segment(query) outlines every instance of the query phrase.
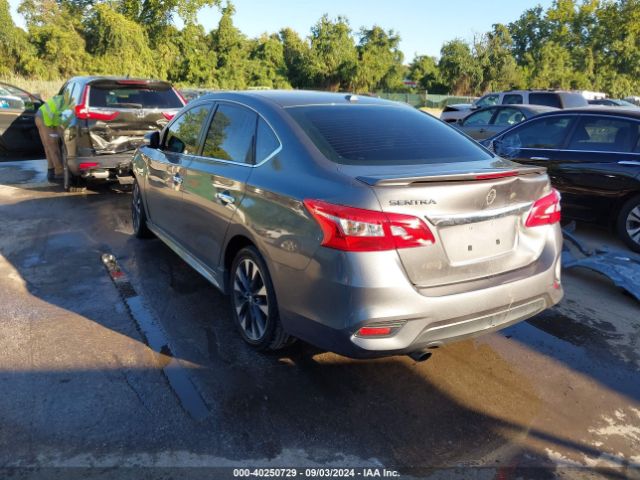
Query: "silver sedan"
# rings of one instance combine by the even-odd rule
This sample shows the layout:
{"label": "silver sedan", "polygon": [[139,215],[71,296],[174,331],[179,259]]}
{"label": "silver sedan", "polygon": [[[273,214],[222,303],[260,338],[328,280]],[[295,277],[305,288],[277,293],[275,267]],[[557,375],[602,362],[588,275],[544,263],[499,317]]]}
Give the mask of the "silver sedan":
{"label": "silver sedan", "polygon": [[502,328],[537,314],[561,300],[560,265],[561,242],[559,197],[543,168],[524,166],[499,158],[443,122],[402,104],[352,95],[311,92],[256,91],[209,94],[189,104],[161,131],[148,135],[147,143],[134,155],[133,225],[137,237],[157,236],[216,287],[229,294],[232,313],[244,341],[261,350],[282,348],[298,338],[325,349],[354,357],[408,354],[419,361],[428,357],[430,350],[446,343]]}

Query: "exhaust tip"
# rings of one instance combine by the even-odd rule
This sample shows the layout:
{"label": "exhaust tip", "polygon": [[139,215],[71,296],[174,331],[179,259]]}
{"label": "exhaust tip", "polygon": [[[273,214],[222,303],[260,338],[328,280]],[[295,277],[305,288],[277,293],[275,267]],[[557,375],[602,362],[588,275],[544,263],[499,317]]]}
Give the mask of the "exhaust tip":
{"label": "exhaust tip", "polygon": [[412,352],[407,355],[412,359],[417,362],[423,362],[427,360],[431,357],[432,353],[431,352],[423,351],[415,351],[417,352]]}

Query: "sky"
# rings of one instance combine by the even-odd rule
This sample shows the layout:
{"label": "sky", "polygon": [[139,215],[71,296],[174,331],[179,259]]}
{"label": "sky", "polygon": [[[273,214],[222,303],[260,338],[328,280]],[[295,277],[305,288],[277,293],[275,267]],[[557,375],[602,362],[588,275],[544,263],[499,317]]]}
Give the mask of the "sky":
{"label": "sky", "polygon": [[[415,54],[437,56],[443,43],[456,38],[471,40],[474,34],[489,31],[493,23],[508,23],[518,18],[524,10],[540,4],[546,8],[551,5],[552,0],[492,0],[486,3],[475,0],[270,0],[232,0],[236,10],[233,23],[244,33],[250,37],[256,37],[266,32],[276,32],[286,26],[293,28],[302,36],[308,36],[312,25],[325,13],[333,17],[342,15],[348,18],[353,29],[378,25],[387,30],[392,29],[400,34],[401,40],[400,47],[408,64]],[[199,13],[198,19],[208,32],[216,27],[220,16],[218,9],[206,8]],[[25,21],[16,13],[20,0],[9,0],[15,22],[22,27]]]}

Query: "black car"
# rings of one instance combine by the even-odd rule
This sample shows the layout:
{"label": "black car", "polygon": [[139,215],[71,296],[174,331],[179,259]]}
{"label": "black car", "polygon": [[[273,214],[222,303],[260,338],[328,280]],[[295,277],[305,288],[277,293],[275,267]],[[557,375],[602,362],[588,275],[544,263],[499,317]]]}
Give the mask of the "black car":
{"label": "black car", "polygon": [[596,223],[613,227],[619,236],[632,250],[640,252],[640,110],[624,109],[613,107],[590,107],[577,109],[549,112],[519,124],[481,143],[500,156],[522,163],[547,167],[553,185],[562,193],[563,216],[575,220]]}
{"label": "black car", "polygon": [[74,105],[74,110],[70,113],[70,125],[64,130],[62,149],[65,162],[65,188],[82,187],[87,179],[114,179],[119,176],[125,176],[129,173],[131,159],[136,148],[144,142],[144,134],[163,128],[186,103],[179,93],[167,82],[154,80],[119,77],[87,76],[72,78],[63,85],[60,94],[68,94]]}
{"label": "black car", "polygon": [[35,114],[43,102],[39,96],[25,91],[15,86],[0,81],[0,157],[5,157],[43,155],[43,147],[35,123]]}
{"label": "black car", "polygon": [[457,121],[454,126],[475,140],[482,140],[493,136],[512,126],[545,112],[556,110],[554,107],[541,106],[537,105],[498,105],[484,108],[476,111],[463,119]]}

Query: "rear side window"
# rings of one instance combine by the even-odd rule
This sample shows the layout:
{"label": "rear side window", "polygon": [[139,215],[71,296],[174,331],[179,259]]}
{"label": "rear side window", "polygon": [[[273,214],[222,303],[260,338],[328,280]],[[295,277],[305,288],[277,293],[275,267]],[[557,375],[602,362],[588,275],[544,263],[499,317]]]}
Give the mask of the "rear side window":
{"label": "rear side window", "polygon": [[332,106],[297,107],[288,109],[289,114],[293,117],[322,153],[329,159],[337,163],[359,165],[409,165],[460,162],[480,160],[492,158],[485,150],[462,134],[427,114],[409,108],[383,105],[336,105]]}
{"label": "rear side window", "polygon": [[500,147],[498,153],[502,155],[509,152],[514,149],[527,148],[551,149],[561,147],[563,144],[571,124],[571,117],[563,116],[562,117],[554,116],[536,120],[516,128],[504,135],[499,143]]}
{"label": "rear side window", "polygon": [[521,94],[505,94],[503,98],[502,104],[523,104],[523,98]]}
{"label": "rear side window", "polygon": [[521,122],[525,120],[524,114],[518,110],[514,108],[504,108],[500,109],[494,120],[493,124],[497,126],[511,126]]}
{"label": "rear side window", "polygon": [[481,97],[476,103],[475,101],[475,106],[479,108],[482,108],[495,105],[498,104],[499,96],[498,94],[492,94]]}
{"label": "rear side window", "polygon": [[619,119],[614,119],[603,117],[586,117],[581,118],[573,134],[568,148],[574,150],[619,152],[633,152],[638,142],[639,130],[639,124],[635,122]]}
{"label": "rear side window", "polygon": [[280,147],[280,143],[275,134],[266,122],[261,118],[259,118],[258,122],[256,142],[256,163],[260,163],[269,157]]}
{"label": "rear side window", "polygon": [[492,117],[496,109],[487,109],[482,111],[474,113],[469,116],[462,122],[464,126],[482,125],[486,125],[490,123]]}
{"label": "rear side window", "polygon": [[202,128],[209,114],[211,105],[204,105],[195,107],[181,114],[168,128],[165,139],[165,150],[170,152],[191,155],[197,154],[198,148],[198,142]]}
{"label": "rear side window", "polygon": [[256,128],[257,114],[250,110],[243,107],[221,103],[215,113],[206,137],[202,155],[208,157],[241,163],[251,164],[253,159],[253,147]]}
{"label": "rear side window", "polygon": [[160,88],[135,87],[111,85],[91,85],[89,93],[89,105],[93,107],[116,108],[163,108],[167,109],[176,108],[182,108],[183,104],[173,89]]}
{"label": "rear side window", "polygon": [[562,108],[562,104],[558,95],[551,93],[529,93],[529,103],[531,104]]}

